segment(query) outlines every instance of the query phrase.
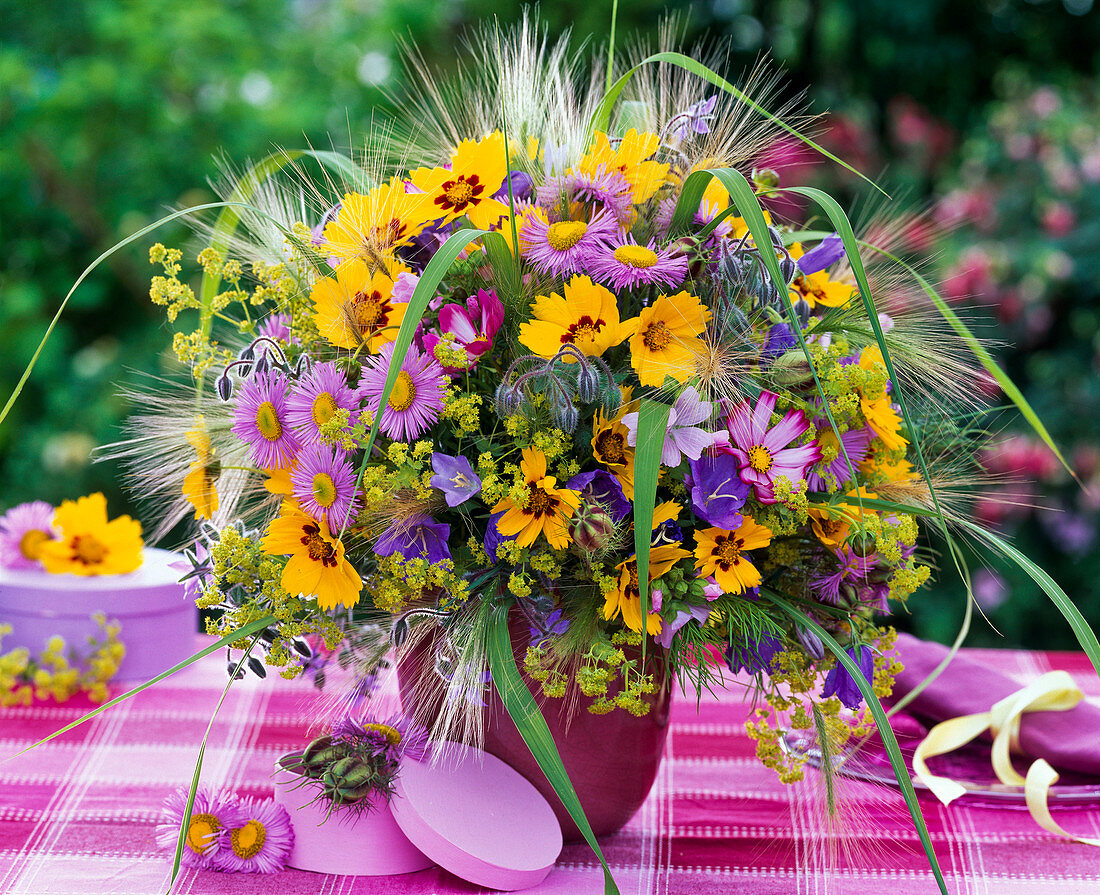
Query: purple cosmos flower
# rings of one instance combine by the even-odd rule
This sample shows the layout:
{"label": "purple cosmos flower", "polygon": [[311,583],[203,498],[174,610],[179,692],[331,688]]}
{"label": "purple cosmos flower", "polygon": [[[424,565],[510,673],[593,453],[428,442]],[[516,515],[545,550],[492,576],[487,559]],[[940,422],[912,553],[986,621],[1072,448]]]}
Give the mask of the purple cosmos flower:
{"label": "purple cosmos flower", "polygon": [[722,454],[712,457],[705,454],[698,459],[689,461],[691,472],[691,492],[692,506],[696,516],[713,526],[735,531],[742,523],[743,519],[740,511],[749,496],[750,486],[742,481],[739,475],[737,458],[728,454]]}
{"label": "purple cosmos flower", "polygon": [[[219,853],[228,846],[229,832],[241,823],[240,801],[234,793],[224,790],[214,790],[202,784],[197,788],[181,863],[186,867],[208,870]],[[186,810],[188,787],[179,787],[171,792],[162,803],[160,818],[155,829],[155,838],[161,848],[175,850],[179,832]]]}
{"label": "purple cosmos flower", "polygon": [[42,568],[37,557],[42,543],[58,538],[52,523],[55,511],[54,506],[42,501],[35,501],[18,505],[9,510],[0,519],[0,567],[12,569]]}
{"label": "purple cosmos flower", "polygon": [[[826,448],[836,448],[836,456],[827,463],[823,460],[814,465],[806,475],[809,491],[828,491],[835,490],[849,481],[852,477],[852,472],[849,467],[848,459],[855,470],[866,458],[875,433],[867,427],[852,429],[842,433],[839,440],[827,421],[822,420],[818,428],[816,443],[823,454]],[[839,450],[839,444],[843,444],[844,451]],[[846,451],[848,460],[844,459]]]}
{"label": "purple cosmos flower", "polygon": [[656,285],[674,288],[682,284],[687,274],[688,264],[686,257],[673,257],[668,247],[657,249],[655,240],[651,239],[646,246],[640,246],[633,237],[623,230],[608,245],[589,248],[584,261],[584,269],[593,279],[611,285],[615,291],[650,285]]}
{"label": "purple cosmos flower", "polygon": [[544,207],[552,208],[560,204],[570,204],[574,201],[597,204],[621,226],[629,223],[633,208],[633,191],[631,185],[619,172],[606,170],[601,166],[594,172],[575,172],[563,176],[549,178],[544,186],[537,188],[537,202]]}
{"label": "purple cosmos flower", "polygon": [[284,869],[294,842],[294,835],[287,810],[272,799],[246,799],[240,800],[238,810],[239,816],[236,824],[229,830],[225,845],[212,856],[211,863],[212,869],[228,872],[257,873],[267,874],[279,872]]}
{"label": "purple cosmos flower", "polygon": [[432,456],[432,467],[436,474],[430,480],[431,486],[443,492],[447,505],[453,508],[463,503],[480,491],[481,481],[473,470],[469,460],[463,456],[456,457],[434,452]]}
{"label": "purple cosmos flower", "polygon": [[803,479],[809,466],[820,458],[820,450],[815,442],[795,447],[787,446],[810,429],[810,425],[802,411],[791,409],[775,427],[768,428],[778,397],[775,393],[763,390],[751,411],[747,401],[738,402],[729,412],[727,421],[732,445],[731,450],[739,462],[741,479],[753,487],[755,496],[763,504],[776,504],[773,488],[775,480],[782,476],[795,483]]}
{"label": "purple cosmos flower", "polygon": [[[698,424],[705,422],[711,417],[713,408],[712,403],[703,401],[694,386],[688,386],[679,396],[669,412],[667,432],[663,446],[661,464],[671,468],[679,465],[683,457],[697,460],[703,452],[725,438],[716,439],[715,433],[699,428]],[[621,422],[628,428],[628,444],[636,447],[638,412],[625,414]]]}
{"label": "purple cosmos flower", "polygon": [[727,647],[724,656],[731,671],[735,673],[742,670],[754,673],[771,672],[771,663],[774,656],[783,649],[783,644],[779,639],[765,632],[757,642],[750,639],[746,645],[740,647],[733,645]]}
{"label": "purple cosmos flower", "polygon": [[818,598],[833,605],[838,605],[841,600],[840,586],[847,583],[857,588],[863,588],[867,583],[867,576],[877,563],[877,556],[873,553],[865,557],[855,553],[850,546],[846,544],[832,551],[839,565],[829,575],[820,575],[810,579],[811,589]]}
{"label": "purple cosmos flower", "polygon": [[514,540],[517,535],[504,536],[499,530],[497,524],[506,511],[501,511],[490,516],[487,524],[483,547],[490,560],[494,563],[498,562],[497,549],[506,541]]}
{"label": "purple cosmos flower", "polygon": [[718,98],[715,94],[694,104],[686,110],[674,116],[670,123],[675,125],[670,131],[682,141],[693,134],[704,134],[710,132],[709,122],[714,116],[714,109]]}
{"label": "purple cosmos flower", "polygon": [[292,493],[302,510],[319,521],[324,517],[333,531],[342,529],[358,508],[356,489],[356,476],[353,466],[342,454],[323,444],[316,444],[304,448],[299,455],[297,464],[291,475]]}
{"label": "purple cosmos flower", "polygon": [[803,254],[797,261],[798,267],[802,274],[806,276],[822,271],[838,261],[846,255],[842,240],[837,233],[832,233],[811,250]]}
{"label": "purple cosmos flower", "polygon": [[570,625],[570,619],[563,617],[561,609],[554,609],[544,617],[537,616],[529,620],[530,647],[539,648],[552,637],[562,635],[567,632]]}
{"label": "purple cosmos flower", "polygon": [[[855,680],[845,666],[838,661],[834,667],[826,676],[822,693],[823,699],[836,695],[848,709],[856,709],[863,701],[863,696]],[[847,651],[868,683],[873,680],[874,657],[870,647],[850,647]]]}
{"label": "purple cosmos flower", "polygon": [[[441,365],[430,356],[422,354],[410,347],[402,361],[398,375],[383,412],[380,427],[382,432],[394,440],[412,441],[424,433],[436,420],[443,405],[443,390],[446,377]],[[360,393],[365,397],[365,406],[373,416],[378,410],[394,348],[394,343],[388,343],[381,348],[378,355],[364,367],[360,383]]]}
{"label": "purple cosmos flower", "polygon": [[598,252],[606,252],[609,241],[614,238],[618,228],[615,219],[604,211],[597,212],[590,221],[568,220],[551,222],[540,208],[527,216],[519,236],[522,257],[528,261],[536,271],[556,277],[563,277],[586,269],[588,259]]}
{"label": "purple cosmos flower", "polygon": [[358,423],[360,415],[360,401],[358,393],[348,385],[345,373],[332,362],[313,364],[309,371],[292,384],[289,397],[286,404],[288,421],[304,444],[316,444],[322,442],[320,427],[330,420],[338,410],[349,410],[348,424],[340,431],[349,432]]}
{"label": "purple cosmos flower", "polygon": [[287,403],[288,378],[279,370],[271,370],[265,373],[258,373],[246,382],[237,397],[232,432],[250,447],[250,458],[261,468],[289,468],[300,448],[300,442],[291,425]]}
{"label": "purple cosmos flower", "polygon": [[279,313],[273,313],[268,315],[259,323],[257,331],[259,336],[263,336],[286,343],[291,343],[293,340],[290,326],[291,320],[289,314]]}
{"label": "purple cosmos flower", "polygon": [[631,512],[632,504],[625,496],[618,479],[604,469],[591,472],[581,473],[569,479],[565,486],[567,489],[580,492],[582,502],[597,505],[606,509],[615,522],[620,522]]}
{"label": "purple cosmos flower", "polygon": [[405,521],[391,525],[375,543],[374,552],[380,556],[389,556],[397,553],[406,559],[425,558],[431,565],[451,558],[448,542],[450,531],[450,524],[434,522],[428,515],[417,515]]}
{"label": "purple cosmos flower", "polygon": [[[439,325],[442,333],[454,335],[454,342],[465,350],[470,360],[469,369],[473,369],[480,358],[491,349],[494,338],[499,330],[504,318],[503,304],[494,291],[479,290],[477,295],[467,299],[464,306],[459,304],[446,304],[439,310]],[[434,333],[425,333],[423,339],[426,352],[431,355],[442,337]],[[464,371],[446,367],[446,372],[453,375]]]}
{"label": "purple cosmos flower", "polygon": [[771,326],[766,337],[764,346],[761,352],[761,359],[767,364],[774,362],[778,357],[787,351],[797,347],[798,342],[787,323],[779,322]]}
{"label": "purple cosmos flower", "polygon": [[655,637],[657,642],[666,649],[670,649],[674,635],[692,619],[701,627],[710,616],[710,609],[706,606],[686,605],[684,609],[678,611],[675,619],[670,622],[666,621],[662,624],[660,634]]}

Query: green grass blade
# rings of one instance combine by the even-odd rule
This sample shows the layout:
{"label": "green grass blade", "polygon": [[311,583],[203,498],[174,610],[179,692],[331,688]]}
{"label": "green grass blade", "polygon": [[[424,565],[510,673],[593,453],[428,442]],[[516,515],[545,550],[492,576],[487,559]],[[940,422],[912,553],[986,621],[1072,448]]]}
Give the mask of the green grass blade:
{"label": "green grass blade", "polygon": [[234,642],[254,634],[276,621],[273,615],[254,621],[227,635],[146,682],[98,707],[85,715],[39,741],[2,760],[7,761],[38,747],[88,721],[97,715],[156,684],[217,650],[227,647]]}
{"label": "green grass blade", "polygon": [[947,889],[911,779],[899,746],[886,714],[870,683],[850,656],[825,629],[773,592],[770,597],[774,605],[782,611],[798,626],[809,630],[816,634],[848,672],[859,688],[871,713],[888,755],[892,769],[917,832],[926,856],[942,895],[947,895]]}
{"label": "green grass blade", "polygon": [[989,529],[969,520],[962,520],[960,524],[993,549],[1012,561],[1035,581],[1051,600],[1066,619],[1074,633],[1082,650],[1086,653],[1098,675],[1100,675],[1100,643],[1088,623],[1062,588],[1040,567],[1009,542]]}
{"label": "green grass blade", "polygon": [[87,277],[104,261],[122,248],[164,225],[181,217],[197,212],[217,208],[226,208],[231,205],[243,203],[215,202],[191,207],[174,212],[141,229],[122,240],[98,256],[82,273],[65,296],[19,380],[0,413],[0,425],[4,421],[20,395],[34,368],[42,352],[72,296]]}
{"label": "green grass blade", "polygon": [[1080,482],[1076,472],[1072,469],[1035,411],[1009,376],[997,363],[991,354],[942,297],[929,281],[910,265],[896,255],[861,240],[860,245],[885,256],[903,268],[918,284],[933,303],[939,312],[964,341],[987,372],[991,375],[1036,433],[1074,479]]}
{"label": "green grass blade", "polygon": [[654,512],[661,460],[670,410],[669,406],[644,397],[639,404],[635,459],[635,485],[633,509],[634,536],[642,625],[642,655],[643,669],[645,663],[647,618],[649,610],[649,564]]}
{"label": "green grass blade", "polygon": [[178,876],[182,860],[182,856],[199,783],[207,744],[212,728],[233,683],[244,667],[259,638],[258,632],[253,638],[229,678],[213,711],[200,744],[177,841],[168,891],[169,894]]}
{"label": "green grass blade", "polygon": [[724,79],[708,67],[683,54],[675,52],[660,52],[649,56],[628,71],[613,84],[609,84],[604,96],[594,113],[590,127],[592,131],[608,129],[612,110],[623,90],[637,71],[644,65],[652,63],[670,63],[698,76],[728,93],[783,130],[824,156],[865,181],[885,196],[885,191],[865,175],[821,146],[806,135],[789,125],[757,103],[742,91]]}
{"label": "green grass blade", "polygon": [[509,605],[501,604],[493,608],[489,618],[487,652],[489,665],[495,687],[508,713],[543,772],[603,867],[605,883],[605,895],[619,895],[619,891],[600,847],[562,762],[550,731],[531,693],[522,679],[516,664],[507,622]]}

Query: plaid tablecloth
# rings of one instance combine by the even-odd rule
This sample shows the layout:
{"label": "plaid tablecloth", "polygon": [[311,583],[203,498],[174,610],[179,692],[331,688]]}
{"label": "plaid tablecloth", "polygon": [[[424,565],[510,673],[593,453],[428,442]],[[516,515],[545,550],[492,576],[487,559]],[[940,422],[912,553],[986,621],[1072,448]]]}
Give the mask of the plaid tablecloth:
{"label": "plaid tablecloth", "polygon": [[[603,844],[622,892],[626,893],[839,893],[905,895],[937,891],[900,796],[893,788],[845,782],[846,823],[830,835],[820,821],[820,779],[811,771],[803,783],[786,787],[758,765],[742,725],[747,710],[736,691],[700,706],[685,698],[676,703],[663,767],[649,800],[625,830]],[[45,746],[0,764],[0,893],[15,895],[153,895],[167,890],[170,858],[156,847],[153,832],[160,802],[171,789],[190,780],[197,747],[225,681],[224,656],[215,655]],[[1008,895],[1100,892],[1100,850],[1062,841],[1037,829],[1024,809],[958,802],[947,810],[931,799],[921,801],[951,892]],[[306,741],[318,698],[308,685],[250,679],[235,684],[211,735],[203,780],[251,796],[271,796],[270,770],[276,757]],[[389,878],[327,876],[291,870],[272,877],[185,871],[174,890],[181,893],[262,893],[266,895],[366,895],[370,893],[472,893],[483,891],[435,869]],[[84,713],[86,704],[0,710],[0,760]],[[996,651],[979,655],[1025,680],[1054,667],[1071,671],[1089,696],[1100,696],[1100,685],[1083,655]],[[569,845],[538,893],[601,893],[603,875],[586,845]],[[1056,812],[1062,825],[1085,836],[1100,836],[1100,805]]]}

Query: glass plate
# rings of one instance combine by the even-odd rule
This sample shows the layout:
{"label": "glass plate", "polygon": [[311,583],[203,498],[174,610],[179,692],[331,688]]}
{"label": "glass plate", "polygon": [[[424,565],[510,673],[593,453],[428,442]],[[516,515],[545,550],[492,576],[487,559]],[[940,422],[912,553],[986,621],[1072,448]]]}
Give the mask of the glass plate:
{"label": "glass plate", "polygon": [[[985,741],[976,741],[952,753],[929,760],[929,768],[933,773],[956,780],[966,789],[965,798],[972,802],[1011,803],[1025,804],[1024,787],[1001,784],[994,772],[990,760],[990,744]],[[897,788],[898,784],[880,738],[876,732],[863,742],[850,744],[845,751],[834,759],[834,766],[841,776]],[[1100,804],[1100,779],[1068,773],[1060,774],[1060,782],[1050,789],[1049,803],[1056,805],[1085,805]],[[892,725],[908,769],[912,775],[911,757],[926,732],[924,727],[910,716],[900,715],[892,719]],[[784,739],[784,745],[792,753],[804,757],[810,766],[820,768],[823,760],[814,736],[808,731],[791,731]],[[928,788],[914,777],[913,785],[918,792],[928,792]],[[1023,759],[1016,759],[1017,769],[1022,771],[1027,767]]]}

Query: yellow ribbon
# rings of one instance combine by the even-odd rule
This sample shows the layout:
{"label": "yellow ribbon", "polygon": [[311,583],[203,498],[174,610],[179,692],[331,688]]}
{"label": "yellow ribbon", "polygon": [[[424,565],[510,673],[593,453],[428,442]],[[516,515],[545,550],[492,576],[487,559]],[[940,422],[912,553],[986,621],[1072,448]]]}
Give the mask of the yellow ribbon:
{"label": "yellow ribbon", "polygon": [[1055,822],[1048,808],[1049,789],[1060,779],[1056,771],[1043,759],[1034,760],[1024,778],[1012,765],[1011,754],[1019,751],[1020,720],[1024,713],[1042,711],[1069,711],[1085,697],[1069,674],[1062,670],[1045,674],[1027,686],[994,704],[989,712],[969,715],[947,720],[935,726],[917,747],[912,762],[915,776],[946,806],[967,791],[963,785],[949,778],[933,775],[927,767],[926,760],[958,749],[989,730],[993,733],[992,765],[999,780],[1005,785],[1024,786],[1025,800],[1032,817],[1045,830],[1084,844],[1100,846],[1100,840],[1074,836]]}

